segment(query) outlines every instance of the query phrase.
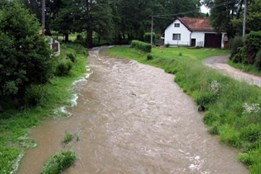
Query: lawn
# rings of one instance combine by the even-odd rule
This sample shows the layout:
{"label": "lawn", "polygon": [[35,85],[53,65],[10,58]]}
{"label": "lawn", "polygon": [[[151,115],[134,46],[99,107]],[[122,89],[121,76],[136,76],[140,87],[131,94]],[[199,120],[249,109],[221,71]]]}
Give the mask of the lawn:
{"label": "lawn", "polygon": [[204,123],[208,125],[210,134],[219,135],[219,137],[221,142],[236,148],[240,150],[238,157],[244,164],[248,166],[252,174],[260,174],[261,168],[261,89],[257,87],[248,85],[244,82],[240,82],[235,80],[207,67],[202,64],[202,59],[218,55],[225,55],[229,54],[229,51],[216,49],[201,49],[179,48],[153,48],[150,54],[142,52],[132,48],[124,47],[114,47],[108,50],[107,54],[114,57],[131,58],[143,63],[159,67],[165,70],[166,72],[175,74],[175,80],[183,90],[193,98],[198,106],[199,111],[204,111],[204,115],[203,119]]}
{"label": "lawn", "polygon": [[[184,58],[188,58],[198,60],[202,60],[209,57],[219,55],[226,55],[230,54],[230,50],[216,49],[209,49],[201,48],[203,49],[194,48],[179,47],[175,48],[153,48],[151,54],[156,57],[166,58],[171,59]],[[114,47],[109,50],[108,53],[109,54],[113,56],[128,58],[128,57],[135,58],[141,60],[140,58],[147,55],[145,53],[132,49],[127,46],[121,46],[119,47]],[[138,53],[141,57],[137,58]]]}
{"label": "lawn", "polygon": [[87,54],[87,50],[79,45],[62,45],[61,51],[62,51],[60,58],[62,59],[67,54],[74,54],[76,57],[76,61],[73,66],[69,75],[61,77],[54,76],[45,87],[47,91],[47,95],[44,102],[38,106],[33,108],[23,108],[17,109],[10,107],[10,109],[0,113],[0,174],[9,174],[13,171],[16,171],[20,161],[26,149],[32,147],[36,145],[34,141],[28,136],[31,128],[41,123],[44,118],[52,116],[57,109],[62,106],[70,104],[69,100],[71,99],[72,95],[71,88],[72,84],[75,80],[79,78],[86,72]]}

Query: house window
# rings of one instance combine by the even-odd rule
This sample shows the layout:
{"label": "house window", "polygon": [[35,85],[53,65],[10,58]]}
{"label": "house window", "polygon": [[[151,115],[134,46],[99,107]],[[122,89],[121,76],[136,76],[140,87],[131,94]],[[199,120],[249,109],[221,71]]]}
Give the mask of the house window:
{"label": "house window", "polygon": [[174,23],[174,27],[180,27],[180,23]]}
{"label": "house window", "polygon": [[174,32],[173,36],[173,40],[181,40],[181,34],[175,34]]}

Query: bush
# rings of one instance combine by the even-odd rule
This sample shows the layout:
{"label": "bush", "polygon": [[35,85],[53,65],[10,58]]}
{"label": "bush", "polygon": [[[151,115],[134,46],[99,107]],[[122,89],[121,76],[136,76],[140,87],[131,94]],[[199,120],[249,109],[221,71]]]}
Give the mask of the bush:
{"label": "bush", "polygon": [[41,172],[41,174],[58,174],[60,173],[71,166],[76,160],[76,156],[75,152],[67,151],[68,152],[64,152],[58,153],[48,159],[45,163],[43,168]]}
{"label": "bush", "polygon": [[51,70],[52,66],[51,62],[49,46],[45,41],[43,37],[39,35],[39,24],[36,18],[27,11],[12,1],[7,1],[0,7],[0,95],[11,96],[15,96],[16,98],[23,99],[25,94],[26,89],[31,85],[36,84],[43,84],[47,82],[51,75]]}
{"label": "bush", "polygon": [[153,60],[153,56],[150,54],[147,55],[147,60]]}
{"label": "bush", "polygon": [[257,69],[261,71],[261,50],[260,48],[256,55],[255,60],[255,65],[257,68]]}
{"label": "bush", "polygon": [[[148,43],[152,42],[151,41],[151,32],[148,32],[144,34],[144,41]],[[155,43],[155,39],[156,35],[153,31],[152,35],[153,37],[153,43]]]}
{"label": "bush", "polygon": [[246,36],[245,45],[247,51],[246,55],[247,61],[249,64],[254,64],[255,62],[255,58],[257,53],[261,48],[261,31],[255,32],[251,31],[253,32],[251,32]]}
{"label": "bush", "polygon": [[243,38],[239,36],[235,36],[237,37],[233,38],[230,46],[231,48],[231,58],[236,54],[238,53],[238,49],[241,47],[243,47],[243,42],[244,44],[243,39]]}
{"label": "bush", "polygon": [[71,61],[63,60],[59,62],[56,68],[56,73],[54,73],[58,76],[65,76],[69,74],[72,67],[72,65]]}
{"label": "bush", "polygon": [[134,48],[138,49],[145,52],[151,52],[152,46],[150,44],[136,40],[133,40],[131,43],[131,47]]}
{"label": "bush", "polygon": [[261,138],[261,125],[253,124],[251,124],[246,127],[242,129],[241,134],[241,138],[245,140],[250,142],[251,143],[255,142]]}
{"label": "bush", "polygon": [[24,101],[25,99],[25,104],[28,106],[36,106],[42,103],[43,103],[46,98],[47,94],[47,89],[41,85],[31,85],[30,87],[26,89],[25,96]]}

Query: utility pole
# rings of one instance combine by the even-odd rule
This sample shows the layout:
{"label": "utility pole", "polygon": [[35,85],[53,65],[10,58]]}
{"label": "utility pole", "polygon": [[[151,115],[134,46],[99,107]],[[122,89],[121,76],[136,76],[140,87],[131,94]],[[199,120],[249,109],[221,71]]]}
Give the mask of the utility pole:
{"label": "utility pole", "polygon": [[243,23],[243,27],[242,36],[245,37],[246,23],[246,17],[247,13],[246,15],[247,11],[247,0],[244,0],[244,10]]}
{"label": "utility pole", "polygon": [[154,18],[152,14],[151,21],[151,35],[150,42],[152,46],[153,44],[153,38],[154,24]]}
{"label": "utility pole", "polygon": [[42,24],[42,35],[46,34],[45,33],[45,14],[46,4],[46,0],[42,0],[42,22],[41,20]]}

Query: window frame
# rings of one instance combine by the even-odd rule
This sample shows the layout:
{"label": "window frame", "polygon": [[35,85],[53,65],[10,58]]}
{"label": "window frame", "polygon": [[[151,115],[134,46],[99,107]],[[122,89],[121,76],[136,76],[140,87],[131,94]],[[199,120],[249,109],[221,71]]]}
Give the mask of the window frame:
{"label": "window frame", "polygon": [[174,23],[174,27],[177,28],[181,27],[180,26],[180,23]]}
{"label": "window frame", "polygon": [[[177,41],[181,40],[181,33],[173,33],[172,38],[172,40],[176,40]],[[175,38],[175,36],[176,36],[176,37]]]}

